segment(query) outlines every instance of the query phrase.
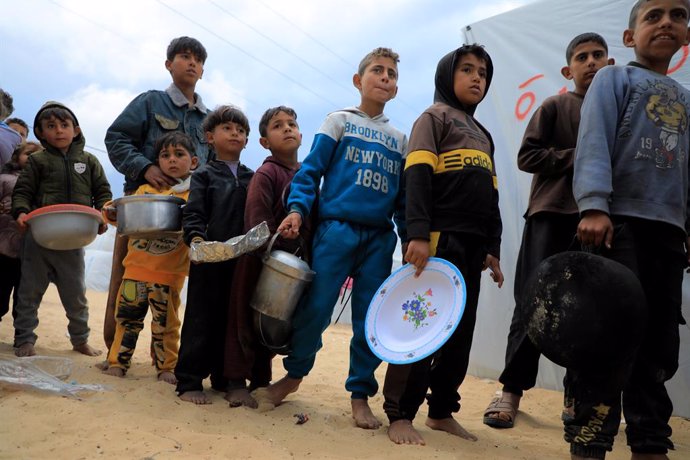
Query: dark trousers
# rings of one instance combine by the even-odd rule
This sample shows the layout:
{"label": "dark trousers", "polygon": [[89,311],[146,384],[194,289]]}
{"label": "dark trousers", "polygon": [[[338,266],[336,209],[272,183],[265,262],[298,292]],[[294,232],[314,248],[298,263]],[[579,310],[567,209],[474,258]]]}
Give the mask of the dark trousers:
{"label": "dark trousers", "polygon": [[180,349],[175,374],[178,381],[176,390],[179,394],[190,391],[203,391],[202,381],[210,375],[212,388],[222,392],[227,390],[228,381],[224,374],[224,359],[225,339],[230,291],[235,264],[234,259],[226,262],[198,264],[191,264],[189,276],[187,303],[181,333]]}
{"label": "dark trousers", "polygon": [[437,352],[426,358],[414,363],[402,365],[388,364],[383,391],[384,399],[384,409],[391,423],[401,419],[413,420],[429,389],[427,399],[429,406],[428,416],[433,419],[443,419],[460,410],[460,396],[458,390],[466,375],[476,318],[482,268],[486,256],[483,239],[470,235],[444,232],[440,235],[436,256],[451,262],[462,272],[466,285],[466,301],[465,308],[461,321],[452,336]]}
{"label": "dark trousers", "polygon": [[526,219],[516,267],[514,289],[515,307],[509,331],[504,369],[498,380],[503,384],[503,391],[522,396],[524,391],[535,386],[541,354],[527,336],[527,322],[532,312],[525,311],[522,300],[523,289],[530,276],[543,260],[553,255],[570,250],[576,250],[579,246],[575,239],[579,216],[575,214],[536,213]]}
{"label": "dark trousers", "polygon": [[10,298],[12,298],[12,302],[13,318],[15,315],[14,310],[17,303],[17,294],[21,276],[21,259],[9,257],[0,253],[0,320],[5,314],[9,312],[10,304]]}
{"label": "dark trousers", "polygon": [[647,315],[646,330],[634,359],[617,369],[610,369],[607,375],[591,375],[585,370],[569,370],[572,379],[570,391],[575,400],[575,418],[565,426],[565,440],[571,443],[571,453],[585,457],[604,458],[605,452],[611,450],[620,421],[622,390],[622,408],[625,416],[627,441],[633,453],[652,453],[663,454],[673,447],[669,422],[673,407],[664,383],[673,377],[678,367],[683,271],[686,265],[684,246],[685,236],[682,230],[665,223],[632,218],[614,218],[615,233],[612,248],[602,254],[619,262],[631,269],[639,278],[647,300]]}
{"label": "dark trousers", "polygon": [[232,388],[245,388],[248,379],[250,389],[267,386],[272,378],[272,360],[275,354],[260,343],[260,339],[254,331],[254,315],[257,314],[250,305],[253,294],[260,277],[263,264],[260,256],[256,254],[247,254],[238,258],[233,278],[229,307],[227,317],[227,323],[224,362],[225,376],[229,379]]}
{"label": "dark trousers", "polygon": [[17,305],[13,312],[14,320],[14,347],[27,343],[35,344],[37,339],[35,331],[39,323],[38,312],[43,296],[51,282],[55,284],[68,319],[68,331],[72,345],[77,346],[87,343],[90,331],[88,324],[89,315],[88,302],[86,298],[84,248],[69,250],[54,250],[45,248],[37,244],[30,232],[26,232],[21,251],[22,278],[17,293]]}

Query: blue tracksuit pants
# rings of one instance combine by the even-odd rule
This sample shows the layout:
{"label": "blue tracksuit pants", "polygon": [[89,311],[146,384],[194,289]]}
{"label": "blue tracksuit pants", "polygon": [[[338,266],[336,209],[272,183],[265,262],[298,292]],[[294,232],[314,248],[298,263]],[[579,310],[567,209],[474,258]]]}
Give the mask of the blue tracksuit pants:
{"label": "blue tracksuit pants", "polygon": [[316,231],[313,244],[313,261],[312,268],[316,273],[310,287],[298,306],[293,321],[292,352],[284,360],[284,366],[290,378],[301,378],[307,375],[313,367],[317,351],[322,347],[321,335],[328,326],[343,283],[349,275],[353,278],[351,303],[353,336],[350,345],[350,362],[349,373],[345,386],[355,399],[363,399],[374,395],[379,388],[373,373],[381,362],[370,350],[366,340],[364,327],[367,310],[371,300],[379,287],[391,273],[392,255],[396,245],[396,236],[392,229],[387,229],[364,226],[348,222],[330,220],[321,222]]}

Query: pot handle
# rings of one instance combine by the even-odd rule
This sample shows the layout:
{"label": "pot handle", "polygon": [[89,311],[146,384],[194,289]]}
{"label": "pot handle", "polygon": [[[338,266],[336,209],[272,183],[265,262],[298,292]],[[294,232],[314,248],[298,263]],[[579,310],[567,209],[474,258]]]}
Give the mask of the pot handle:
{"label": "pot handle", "polygon": [[[277,232],[271,237],[269,244],[263,257],[264,261],[268,259],[270,256],[272,247],[277,238],[280,234],[281,233]],[[298,238],[300,245],[297,249],[294,254],[295,256],[300,250],[300,249],[304,250],[303,248],[305,244],[305,242],[304,238],[300,235],[296,238]]]}
{"label": "pot handle", "polygon": [[264,259],[268,259],[269,255],[270,257],[272,247],[275,241],[280,234],[281,233],[277,232],[271,237],[271,239],[264,255]]}

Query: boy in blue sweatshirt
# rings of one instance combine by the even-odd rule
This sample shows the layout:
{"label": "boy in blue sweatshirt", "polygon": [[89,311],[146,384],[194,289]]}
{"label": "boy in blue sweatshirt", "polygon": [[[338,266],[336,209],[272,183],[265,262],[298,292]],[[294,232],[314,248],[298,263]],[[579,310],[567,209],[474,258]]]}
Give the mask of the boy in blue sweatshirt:
{"label": "boy in blue sweatshirt", "polygon": [[391,126],[383,112],[386,103],[397,95],[398,54],[387,48],[377,48],[365,56],[353,78],[353,84],[361,93],[361,105],[330,113],[315,137],[310,153],[293,179],[288,202],[289,213],[277,229],[286,238],[297,238],[302,223],[311,210],[322,180],[318,210],[318,223],[314,235],[312,268],[317,273],[293,320],[292,352],[283,360],[288,375],[256,396],[277,405],[289,394],[297,390],[301,381],[313,368],[317,351],[322,347],[321,335],[328,326],[341,286],[349,275],[354,279],[351,302],[353,337],[350,344],[350,368],[345,387],[351,394],[352,414],[358,427],[375,430],[382,424],[373,414],[366,400],[379,390],[373,373],[381,362],[371,351],[366,341],[364,326],[368,306],[377,289],[390,274],[396,242],[392,219],[395,213],[400,236],[404,240],[404,219],[398,219],[404,211],[401,189],[401,173],[408,140],[404,134]]}
{"label": "boy in blue sweatshirt", "polygon": [[[634,48],[636,59],[627,66],[602,68],[596,75],[584,101],[575,157],[573,186],[581,217],[577,232],[583,245],[602,249],[602,254],[627,266],[637,275],[645,292],[647,307],[646,329],[635,357],[626,369],[612,370],[612,376],[593,375],[583,368],[571,373],[571,393],[575,400],[575,417],[565,425],[565,438],[570,444],[571,458],[603,458],[611,448],[620,423],[621,405],[625,416],[627,441],[634,459],[665,459],[667,451],[673,448],[669,421],[673,408],[664,383],[673,377],[678,367],[679,349],[679,323],[684,324],[681,312],[683,270],[688,262],[688,164],[690,91],[666,75],[673,55],[690,40],[688,25],[690,6],[689,0],[638,0],[633,7],[622,39],[626,47]],[[615,370],[623,375],[624,379],[615,379]]]}

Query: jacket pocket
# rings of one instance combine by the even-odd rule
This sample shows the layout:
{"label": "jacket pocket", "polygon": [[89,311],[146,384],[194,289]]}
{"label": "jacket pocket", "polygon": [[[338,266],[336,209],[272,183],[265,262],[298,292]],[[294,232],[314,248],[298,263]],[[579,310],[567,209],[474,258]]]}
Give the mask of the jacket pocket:
{"label": "jacket pocket", "polygon": [[163,130],[168,131],[177,130],[180,124],[179,120],[170,119],[159,114],[154,114],[154,117],[160,126]]}

